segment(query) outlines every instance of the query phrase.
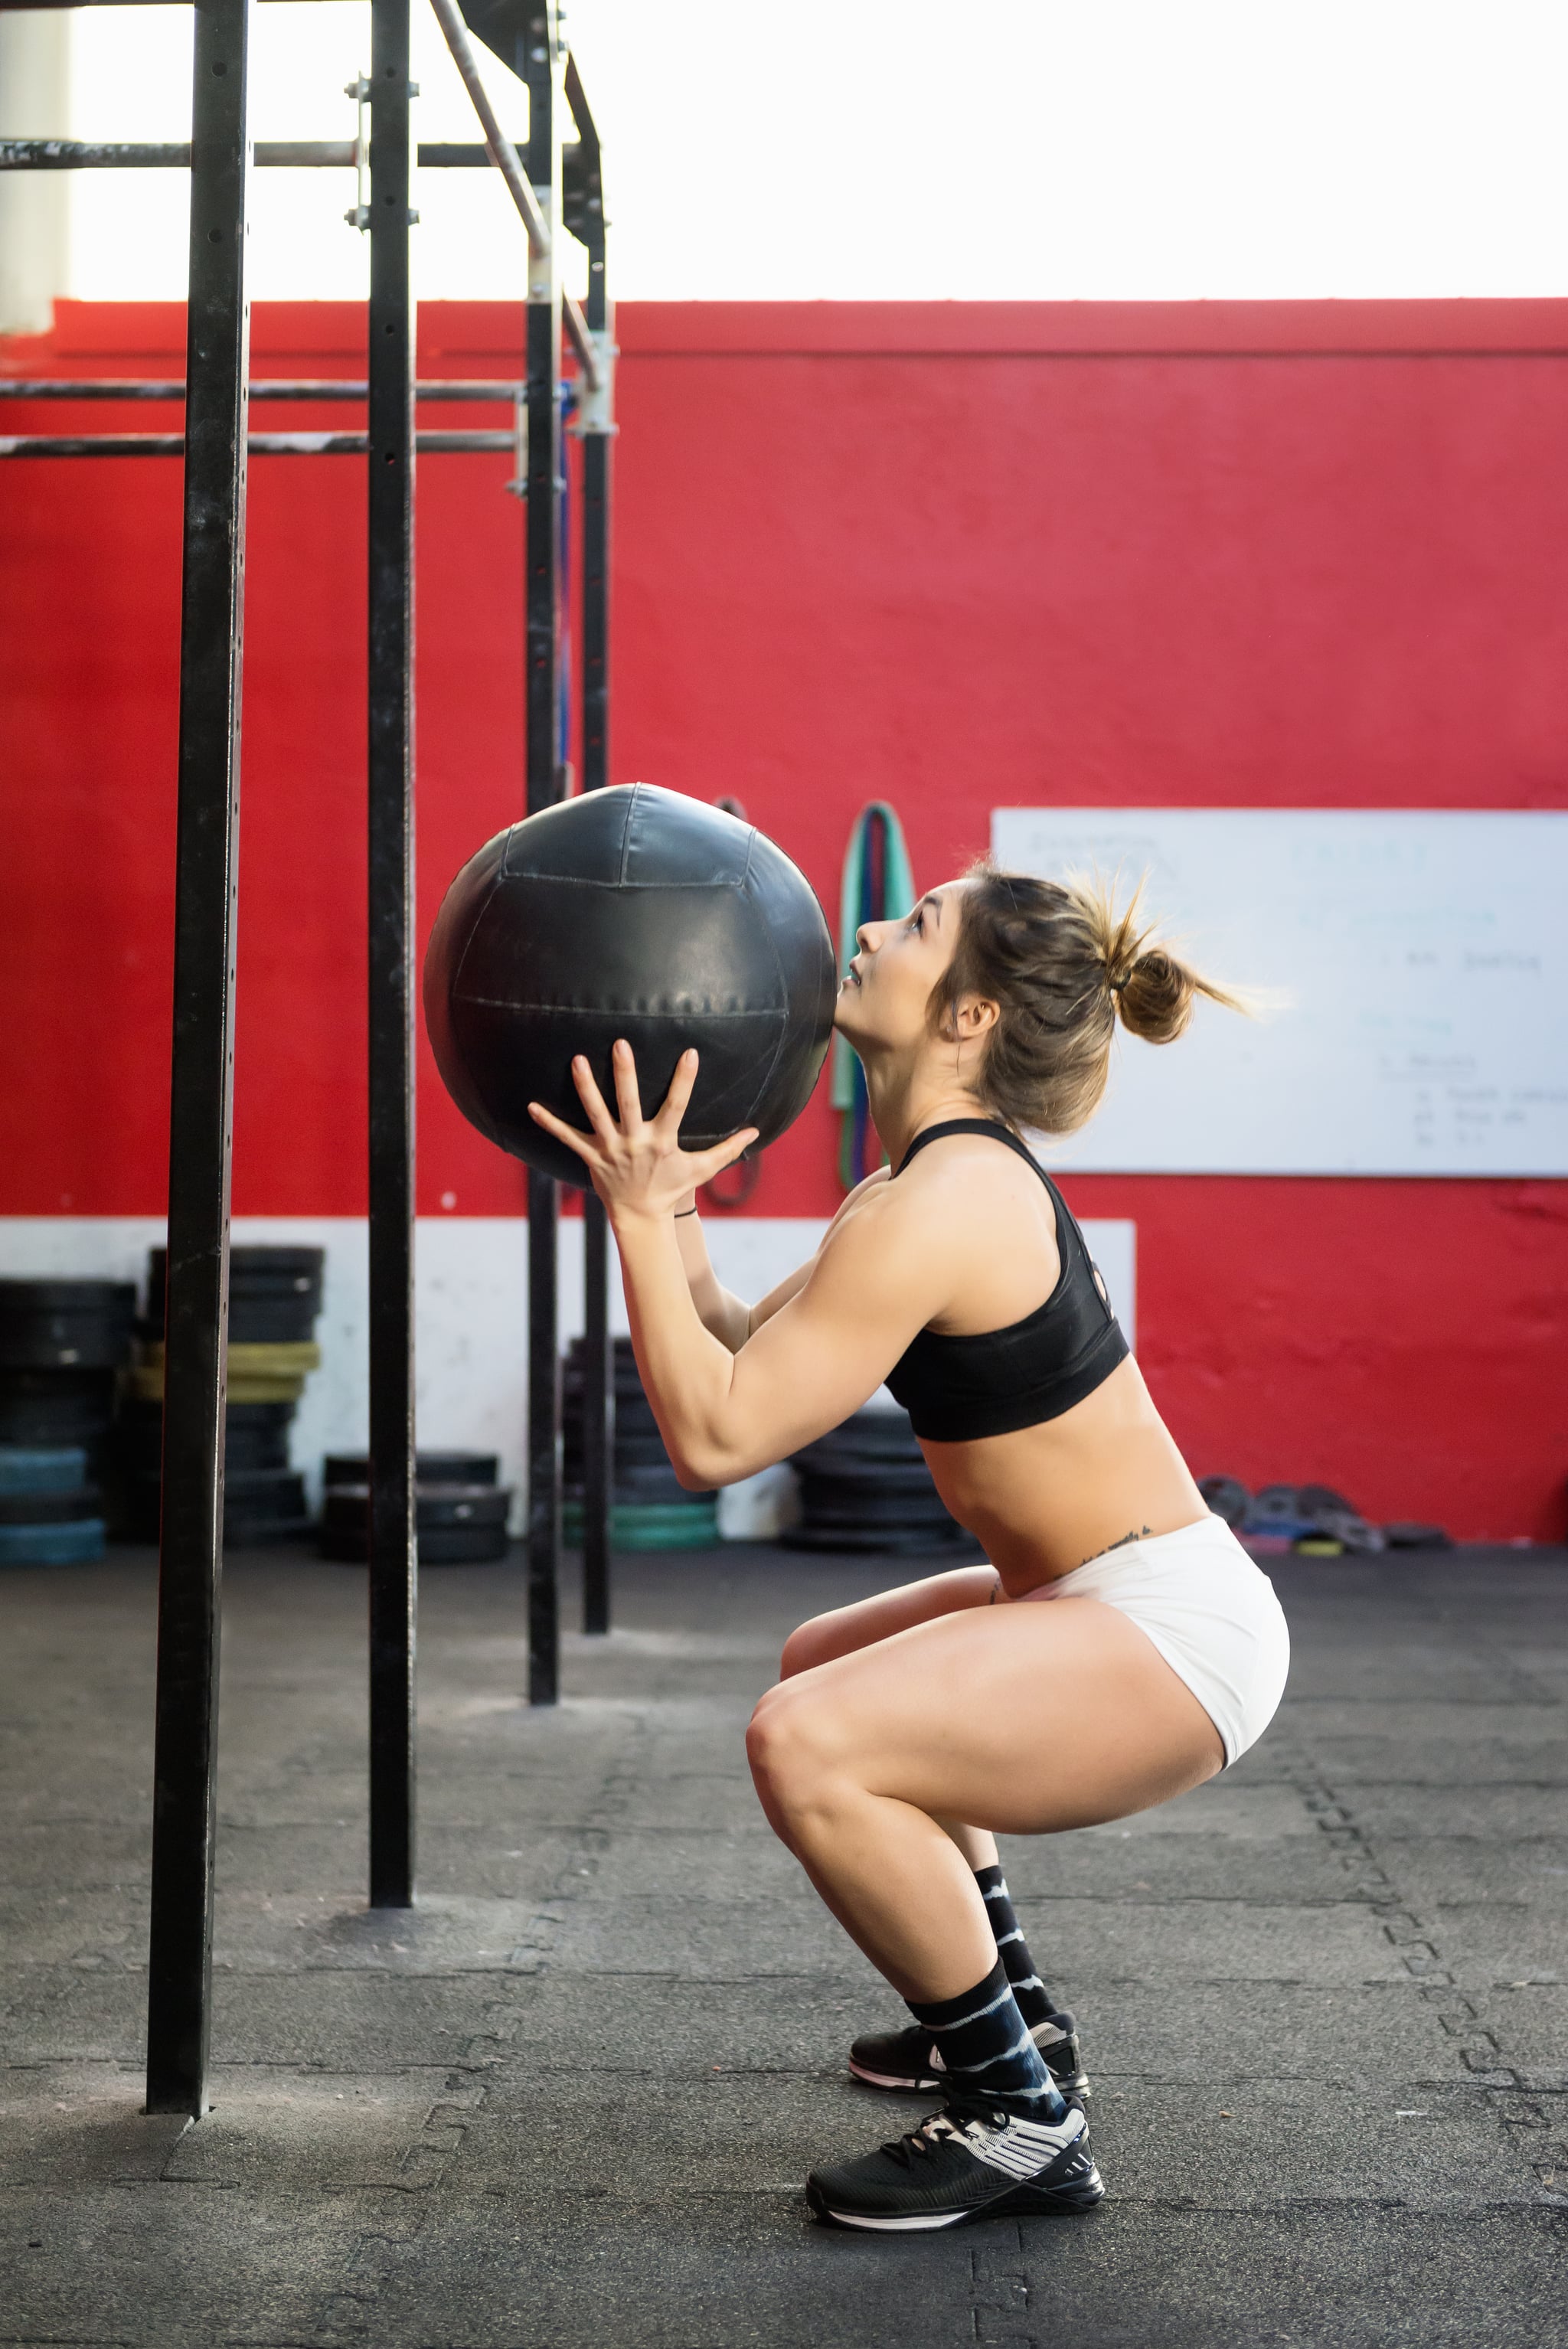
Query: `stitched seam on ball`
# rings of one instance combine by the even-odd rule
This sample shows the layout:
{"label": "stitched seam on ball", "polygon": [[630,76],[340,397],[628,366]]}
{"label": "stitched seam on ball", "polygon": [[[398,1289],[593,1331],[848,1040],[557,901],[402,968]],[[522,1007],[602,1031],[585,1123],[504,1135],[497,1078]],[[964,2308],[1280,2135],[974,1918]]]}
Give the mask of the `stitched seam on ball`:
{"label": "stitched seam on ball", "polygon": [[[773,961],[781,1005],[785,1011],[773,1053],[752,1097],[751,1112],[755,1112],[758,1103],[764,1099],[788,1036],[788,1008],[790,999],[788,983],[765,908],[757,904],[754,910],[761,916],[761,928]],[[748,882],[752,849],[757,834],[754,828],[748,843],[747,877]],[[742,1123],[751,1123],[749,1114]]]}
{"label": "stitched seam on ball", "polygon": [[[458,1000],[461,974],[483,921],[500,886],[505,869],[505,851],[491,878],[488,893],[476,918],[470,923],[462,953],[447,988],[449,1018],[451,1006]],[[505,1149],[500,1136],[480,1102],[480,1117],[470,1121],[495,1147]]]}
{"label": "stitched seam on ball", "polygon": [[623,833],[618,886],[624,886],[626,883],[626,871],[630,850],[630,834],[633,817],[641,788],[641,784],[634,784],[626,805]]}
{"label": "stitched seam on ball", "polygon": [[744,883],[734,876],[706,882],[680,879],[666,880],[634,878],[624,880],[529,871],[504,876],[511,885],[547,885],[551,888],[579,886],[618,894],[644,891],[672,890],[704,895],[721,889],[740,895]]}
{"label": "stitched seam on ball", "polygon": [[665,1019],[686,1018],[775,1020],[787,1027],[787,1013],[779,1007],[748,1009],[716,1010],[656,1009],[645,1009],[627,1006],[609,1007],[601,1002],[584,1004],[558,1000],[538,1001],[467,994],[461,999],[465,1006],[597,1018],[612,1012],[615,1018]]}

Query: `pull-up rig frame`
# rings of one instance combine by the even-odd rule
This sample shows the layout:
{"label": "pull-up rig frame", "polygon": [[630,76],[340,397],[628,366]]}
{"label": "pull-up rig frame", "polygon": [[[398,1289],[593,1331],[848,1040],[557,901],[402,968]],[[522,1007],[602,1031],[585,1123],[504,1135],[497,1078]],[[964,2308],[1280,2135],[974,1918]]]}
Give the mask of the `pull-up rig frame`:
{"label": "pull-up rig frame", "polygon": [[[184,399],[185,432],[0,439],[0,458],[179,454],[184,460],[183,547],[167,1322],[147,2073],[148,2110],[201,2115],[208,2106],[222,1555],[241,690],[248,455],[365,454],[368,461],[369,1268],[370,1268],[369,1900],[373,1908],[410,1906],[416,1893],[415,1658],[418,1568],[414,1493],[414,461],[418,454],[459,450],[516,450],[525,501],[526,809],[542,809],[564,792],[561,755],[562,332],[577,356],[575,431],[583,439],[582,754],[585,789],[607,781],[610,441],[613,358],[599,139],[574,61],[563,55],[553,0],[431,0],[485,131],[483,145],[415,145],[410,136],[410,0],[372,0],[371,72],[351,88],[361,103],[361,136],[353,142],[251,142],[247,68],[254,0],[197,0],[191,141],[103,145],[46,139],[0,140],[0,170],[185,167],[191,174],[187,365],[183,381],[0,380],[0,398]],[[249,381],[249,305],[245,288],[249,169],[357,167],[369,199],[346,215],[371,234],[367,378],[360,384]],[[499,170],[521,215],[530,246],[524,380],[416,384],[415,316],[407,262],[411,165]],[[558,1698],[561,1453],[556,1271],[559,1187],[529,1173],[529,1701]],[[589,1194],[586,1213],[584,1630],[606,1630],[609,1617],[610,1350],[603,1211]],[[366,433],[250,433],[250,398],[366,400]],[[521,152],[500,129],[479,74],[469,29],[528,85],[531,135]],[[511,400],[511,431],[415,430],[415,402]],[[587,247],[588,295],[583,307],[562,292],[559,235],[564,226]],[[116,5],[116,0],[0,0],[0,5]],[[562,111],[571,112],[576,142],[563,146]]]}

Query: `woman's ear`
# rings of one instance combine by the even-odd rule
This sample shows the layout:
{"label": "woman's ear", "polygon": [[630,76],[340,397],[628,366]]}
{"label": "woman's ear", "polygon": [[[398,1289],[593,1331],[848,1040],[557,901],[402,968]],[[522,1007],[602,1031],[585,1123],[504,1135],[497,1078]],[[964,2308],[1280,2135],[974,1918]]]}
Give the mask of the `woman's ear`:
{"label": "woman's ear", "polygon": [[995,1026],[999,1019],[999,1007],[995,1000],[975,994],[965,994],[955,1008],[954,1017],[956,1036],[962,1040],[970,1041],[981,1039]]}

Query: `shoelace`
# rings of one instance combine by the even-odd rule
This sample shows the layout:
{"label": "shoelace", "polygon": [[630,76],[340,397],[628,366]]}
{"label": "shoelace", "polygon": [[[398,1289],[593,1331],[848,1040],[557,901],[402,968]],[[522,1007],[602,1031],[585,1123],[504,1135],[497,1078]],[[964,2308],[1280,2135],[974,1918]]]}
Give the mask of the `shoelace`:
{"label": "shoelace", "polygon": [[933,2115],[900,2139],[884,2143],[881,2151],[907,2168],[913,2168],[914,2156],[933,2153],[944,2139],[964,2139],[975,2124],[999,2130],[1006,2127],[1007,2113],[978,2103],[972,2105],[954,2098],[941,2111]]}

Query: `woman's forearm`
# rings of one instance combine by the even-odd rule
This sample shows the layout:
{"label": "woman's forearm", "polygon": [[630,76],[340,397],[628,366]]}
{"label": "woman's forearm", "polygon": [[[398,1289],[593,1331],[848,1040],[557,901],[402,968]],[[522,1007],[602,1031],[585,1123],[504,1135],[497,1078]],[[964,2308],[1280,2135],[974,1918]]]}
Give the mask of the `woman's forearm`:
{"label": "woman's forearm", "polygon": [[700,1216],[688,1200],[677,1210],[675,1226],[690,1296],[704,1328],[733,1354],[746,1343],[750,1329],[750,1308],[720,1285],[709,1260]]}
{"label": "woman's forearm", "polygon": [[633,1214],[614,1218],[632,1336],[645,1390],[653,1404],[665,1445],[682,1482],[697,1490],[724,1480],[724,1421],[733,1373],[733,1355],[745,1341],[747,1309],[720,1289],[708,1267],[707,1277],[717,1293],[740,1318],[739,1333],[732,1346],[724,1330],[716,1330],[702,1310],[684,1236],[691,1221]]}

